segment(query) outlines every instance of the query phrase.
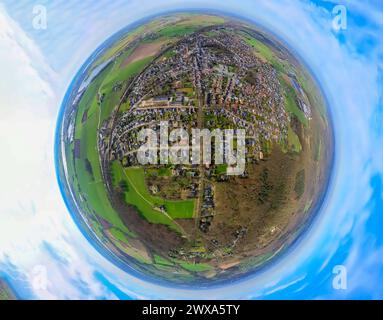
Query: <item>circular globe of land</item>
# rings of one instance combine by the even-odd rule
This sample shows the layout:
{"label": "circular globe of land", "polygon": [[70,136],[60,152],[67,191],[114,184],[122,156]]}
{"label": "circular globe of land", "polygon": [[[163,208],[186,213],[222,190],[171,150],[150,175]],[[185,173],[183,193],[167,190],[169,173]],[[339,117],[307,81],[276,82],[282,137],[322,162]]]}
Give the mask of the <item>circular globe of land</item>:
{"label": "circular globe of land", "polygon": [[104,256],[126,271],[147,280],[179,285],[202,286],[232,281],[254,273],[287,250],[309,225],[323,202],[331,169],[333,144],[331,123],[323,96],[314,79],[297,56],[273,35],[260,28],[234,18],[198,13],[184,13],[158,17],[127,28],[110,38],[91,56],[75,78],[64,100],[57,135],[57,166],[61,189],[71,214],[85,235]]}

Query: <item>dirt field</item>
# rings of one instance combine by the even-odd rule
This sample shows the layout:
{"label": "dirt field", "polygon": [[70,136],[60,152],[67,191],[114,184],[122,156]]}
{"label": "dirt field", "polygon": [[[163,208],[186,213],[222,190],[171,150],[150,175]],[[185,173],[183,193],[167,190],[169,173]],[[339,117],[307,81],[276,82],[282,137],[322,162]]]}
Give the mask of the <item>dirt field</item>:
{"label": "dirt field", "polygon": [[121,63],[120,68],[123,68],[129,64],[147,57],[152,56],[153,56],[159,52],[161,48],[165,43],[164,41],[159,41],[157,42],[149,43],[145,43],[140,45]]}

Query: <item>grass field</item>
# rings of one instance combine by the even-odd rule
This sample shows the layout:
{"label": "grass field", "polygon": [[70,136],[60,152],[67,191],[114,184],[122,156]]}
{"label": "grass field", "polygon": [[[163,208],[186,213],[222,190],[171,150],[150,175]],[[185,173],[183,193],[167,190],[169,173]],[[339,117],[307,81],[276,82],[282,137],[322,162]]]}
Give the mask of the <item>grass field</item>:
{"label": "grass field", "polygon": [[175,37],[179,37],[190,34],[194,32],[200,28],[198,26],[188,25],[172,25],[166,27],[158,32],[158,34],[162,37],[168,38]]}
{"label": "grass field", "polygon": [[101,93],[105,94],[104,100],[101,106],[101,117],[100,121],[103,121],[108,118],[113,110],[119,102],[121,95],[123,91],[113,91],[113,85],[119,82],[122,83],[127,80],[137,75],[154,57],[149,57],[139,60],[135,61],[123,68],[120,68],[121,61],[125,55],[123,55],[114,63],[113,67],[104,80],[99,90]]}
{"label": "grass field", "polygon": [[148,176],[168,177],[171,176],[172,172],[170,168],[168,167],[162,167],[158,169],[152,168],[147,169],[146,172]]}
{"label": "grass field", "polygon": [[109,229],[109,231],[115,238],[124,243],[128,243],[128,239],[126,234],[120,230],[116,228],[113,228]]}
{"label": "grass field", "polygon": [[300,110],[297,104],[296,99],[296,94],[292,86],[286,82],[286,80],[281,77],[280,82],[285,93],[285,102],[286,110],[290,113],[296,116],[301,123],[306,127],[307,127],[308,123],[308,121],[304,114],[302,110]]}
{"label": "grass field", "polygon": [[111,93],[114,84],[120,81],[124,81],[136,75],[147,65],[152,61],[153,57],[154,56],[150,56],[133,62],[122,68],[119,67],[118,60],[115,64],[113,71],[108,76],[105,80],[105,84],[101,88],[103,92]]}
{"label": "grass field", "polygon": [[[135,167],[123,168],[119,162],[115,161],[112,166],[113,185],[118,186],[124,180],[127,184],[127,189],[125,192],[125,198],[127,203],[134,205],[143,216],[151,223],[159,223],[174,226],[173,219],[177,219],[181,218],[188,219],[193,217],[194,208],[195,204],[195,200],[186,200],[174,201],[166,200],[160,197],[152,196],[149,191],[146,184],[144,169]],[[167,214],[165,214],[159,209],[163,205]]]}
{"label": "grass field", "polygon": [[[78,186],[85,198],[87,208],[113,225],[120,232],[132,235],[110,203],[105,186],[102,180],[99,158],[97,147],[97,133],[99,125],[109,116],[111,112],[118,102],[121,94],[113,92],[113,86],[115,82],[132,77],[142,70],[151,59],[150,57],[135,62],[121,69],[117,67],[117,63],[111,64],[100,73],[89,86],[80,100],[76,117],[75,138],[80,140],[80,158],[74,160],[75,172],[77,176]],[[99,91],[105,94],[105,101],[99,106],[97,102],[97,96]],[[91,173],[86,167],[86,162],[90,163]],[[84,112],[88,115],[84,118]]]}
{"label": "grass field", "polygon": [[272,65],[277,71],[281,72],[285,72],[287,70],[286,69],[282,61],[279,60],[271,49],[260,41],[244,33],[243,37],[247,43],[251,46],[257,51],[259,55]]}
{"label": "grass field", "polygon": [[191,13],[187,13],[182,15],[185,17],[184,21],[179,22],[178,24],[181,25],[188,25],[192,24],[202,26],[206,26],[225,23],[224,22],[226,21],[224,17],[211,15],[199,14]]}
{"label": "grass field", "polygon": [[138,261],[145,264],[152,264],[153,262],[149,257],[145,256],[139,252],[139,251],[132,247],[128,245],[123,245],[121,242],[117,241],[119,242],[115,242],[115,245],[122,251],[126,253],[131,257],[132,257]]}
{"label": "grass field", "polygon": [[170,38],[175,37],[179,37],[187,35],[192,33],[196,31],[202,27],[213,25],[225,23],[225,19],[217,16],[199,15],[193,15],[193,14],[189,16],[185,16],[184,20],[175,24],[170,24],[158,31],[158,35],[161,37]]}
{"label": "grass field", "polygon": [[289,149],[293,152],[300,153],[302,150],[302,146],[300,142],[299,138],[295,132],[294,132],[290,126],[289,125],[288,132],[288,137],[287,135]]}
{"label": "grass field", "polygon": [[[97,148],[97,133],[99,112],[99,108],[97,104],[97,95],[98,89],[110,69],[108,68],[102,72],[88,88],[79,103],[75,131],[75,137],[80,140],[80,158],[75,160],[75,172],[79,186],[85,199],[87,206],[98,215],[116,227],[128,233],[129,231],[122,222],[117,213],[111,205],[107,195],[105,187],[102,181],[99,159]],[[92,174],[86,169],[86,159],[91,164]],[[86,109],[88,116],[84,123],[81,120]]]}
{"label": "grass field", "polygon": [[158,255],[154,255],[154,261],[157,265],[158,264],[166,266],[173,266],[174,264],[170,261]]}
{"label": "grass field", "polygon": [[183,268],[188,271],[195,272],[200,272],[212,270],[213,268],[211,265],[203,263],[197,263],[187,262],[180,260],[175,260],[177,264],[178,264]]}

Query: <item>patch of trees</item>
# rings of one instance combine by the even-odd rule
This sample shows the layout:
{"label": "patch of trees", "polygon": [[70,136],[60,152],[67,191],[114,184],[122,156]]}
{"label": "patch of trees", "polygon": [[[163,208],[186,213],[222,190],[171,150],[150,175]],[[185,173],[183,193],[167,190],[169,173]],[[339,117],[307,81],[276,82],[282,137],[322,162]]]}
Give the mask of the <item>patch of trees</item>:
{"label": "patch of trees", "polygon": [[260,180],[261,185],[260,189],[258,193],[258,199],[257,199],[259,204],[263,204],[269,201],[270,195],[273,189],[273,186],[270,184],[269,179],[269,169],[265,168],[261,171]]}
{"label": "patch of trees", "polygon": [[305,170],[303,169],[296,174],[295,186],[294,189],[296,193],[298,199],[303,195],[305,187]]}

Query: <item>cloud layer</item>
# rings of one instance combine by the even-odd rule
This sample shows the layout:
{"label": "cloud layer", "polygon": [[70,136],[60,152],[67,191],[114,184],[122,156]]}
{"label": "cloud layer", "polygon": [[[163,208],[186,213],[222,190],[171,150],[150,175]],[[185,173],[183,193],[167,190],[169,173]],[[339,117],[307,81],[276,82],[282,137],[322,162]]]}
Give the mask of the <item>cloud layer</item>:
{"label": "cloud layer", "polygon": [[[328,98],[335,126],[336,144],[336,163],[333,182],[322,213],[311,229],[291,253],[271,268],[241,283],[232,284],[224,288],[204,290],[203,297],[216,298],[383,298],[383,288],[378,286],[383,276],[383,238],[379,229],[381,225],[383,160],[382,149],[383,131],[381,126],[382,108],[382,58],[383,10],[377,1],[364,2],[348,0],[347,7],[349,16],[347,30],[335,32],[332,27],[334,1],[272,1],[268,0],[246,1],[211,1],[207,2],[166,0],[141,2],[143,1],[99,1],[93,7],[73,1],[48,4],[48,29],[42,33],[32,29],[30,22],[32,2],[24,1],[23,5],[5,1],[5,6],[0,8],[0,64],[2,72],[0,83],[0,145],[2,156],[0,166],[2,181],[0,185],[0,273],[8,277],[22,298],[201,298],[201,291],[170,289],[143,282],[126,274],[100,256],[79,232],[67,212],[58,190],[53,163],[53,141],[58,107],[72,76],[91,53],[105,38],[130,23],[150,14],[178,8],[211,8],[235,13],[257,22],[281,37],[306,61],[320,82]],[[348,273],[348,290],[336,290],[332,289],[333,267],[340,264],[346,266]]]}

